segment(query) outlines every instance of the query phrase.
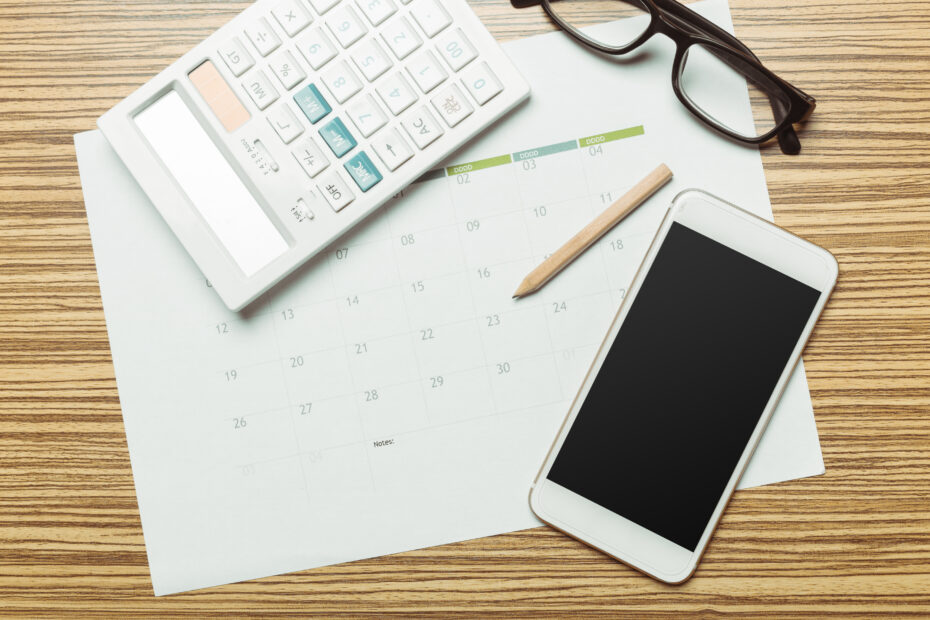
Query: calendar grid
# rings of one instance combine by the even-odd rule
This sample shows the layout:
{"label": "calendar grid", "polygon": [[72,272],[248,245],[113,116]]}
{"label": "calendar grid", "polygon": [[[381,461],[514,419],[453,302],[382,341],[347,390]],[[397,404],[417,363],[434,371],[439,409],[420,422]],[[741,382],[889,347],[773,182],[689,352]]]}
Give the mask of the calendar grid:
{"label": "calendar grid", "polygon": [[[400,466],[389,456],[398,439],[505,416],[564,403],[587,366],[587,352],[595,351],[601,332],[593,326],[607,323],[617,303],[605,246],[573,268],[574,276],[551,284],[548,291],[515,303],[510,296],[520,278],[588,220],[615,188],[620,153],[637,151],[643,146],[619,140],[645,135],[641,125],[630,128],[451,166],[421,180],[414,189],[386,207],[385,213],[331,250],[316,266],[326,265],[324,275],[307,274],[316,285],[267,297],[251,315],[228,315],[220,322],[206,320],[196,329],[215,329],[221,339],[243,330],[254,342],[273,341],[273,345],[235,354],[242,390],[270,395],[275,388],[262,383],[271,371],[277,374],[284,406],[249,408],[259,397],[229,403],[236,417],[235,433],[257,433],[258,443],[235,463],[241,469],[297,457],[304,491],[310,497],[327,469],[360,452],[366,453],[356,482],[360,493],[379,493],[379,480],[390,479],[384,468]],[[562,182],[543,194],[536,186],[550,176]],[[649,233],[630,230],[621,237],[626,241]]]}

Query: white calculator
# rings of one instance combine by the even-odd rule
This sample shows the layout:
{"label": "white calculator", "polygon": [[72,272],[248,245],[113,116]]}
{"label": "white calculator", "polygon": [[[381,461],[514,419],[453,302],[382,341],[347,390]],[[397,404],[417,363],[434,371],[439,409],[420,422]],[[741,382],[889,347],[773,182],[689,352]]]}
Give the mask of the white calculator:
{"label": "white calculator", "polygon": [[528,96],[528,85],[464,0],[259,0],[100,118],[100,129],[228,307],[238,311]]}

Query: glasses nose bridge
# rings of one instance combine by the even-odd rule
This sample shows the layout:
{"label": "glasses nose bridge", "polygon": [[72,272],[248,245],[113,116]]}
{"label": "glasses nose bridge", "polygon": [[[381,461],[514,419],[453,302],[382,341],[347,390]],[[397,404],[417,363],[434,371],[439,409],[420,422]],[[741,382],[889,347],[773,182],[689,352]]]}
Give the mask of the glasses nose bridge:
{"label": "glasses nose bridge", "polygon": [[667,17],[660,12],[657,12],[652,24],[652,29],[655,34],[661,34],[672,40],[676,45],[680,45],[680,43],[682,32],[681,28],[669,21]]}

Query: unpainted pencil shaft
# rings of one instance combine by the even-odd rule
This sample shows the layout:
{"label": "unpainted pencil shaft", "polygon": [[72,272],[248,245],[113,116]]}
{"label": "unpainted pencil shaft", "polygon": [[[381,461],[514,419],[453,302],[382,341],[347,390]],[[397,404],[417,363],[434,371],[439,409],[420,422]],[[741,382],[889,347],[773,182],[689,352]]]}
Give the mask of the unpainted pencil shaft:
{"label": "unpainted pencil shaft", "polygon": [[514,298],[525,296],[538,290],[607,232],[620,222],[659,189],[671,180],[672,172],[665,164],[661,164],[599,215],[531,272],[523,280],[514,294]]}

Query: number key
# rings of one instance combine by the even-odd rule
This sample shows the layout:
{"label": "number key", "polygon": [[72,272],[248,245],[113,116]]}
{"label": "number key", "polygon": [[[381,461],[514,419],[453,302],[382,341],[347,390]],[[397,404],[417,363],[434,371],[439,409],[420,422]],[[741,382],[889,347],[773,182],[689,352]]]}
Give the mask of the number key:
{"label": "number key", "polygon": [[486,62],[481,62],[469,68],[462,77],[462,81],[470,93],[480,105],[484,105],[503,90],[503,86],[487,64]]}
{"label": "number key", "polygon": [[379,95],[386,105],[395,116],[398,115],[409,107],[417,100],[417,96],[402,75],[398,73],[385,79],[377,89]]}
{"label": "number key", "polygon": [[345,61],[341,61],[335,65],[328,71],[322,75],[322,80],[338,103],[342,104],[361,90],[362,84]]}
{"label": "number key", "polygon": [[373,39],[369,39],[356,46],[352,55],[353,60],[358,68],[369,82],[372,82],[384,73],[393,65],[379,44]]}
{"label": "number key", "polygon": [[458,71],[477,57],[477,52],[471,43],[461,29],[456,28],[445,35],[437,42],[437,49],[452,69],[454,71]]}
{"label": "number key", "polygon": [[441,66],[433,53],[427,50],[409,63],[407,69],[423,93],[428,93],[434,89],[445,80],[449,76]]}
{"label": "number key", "polygon": [[381,29],[381,35],[398,60],[404,59],[421,46],[422,41],[413,28],[405,17],[400,17],[391,21]]}
{"label": "number key", "polygon": [[299,41],[298,46],[306,60],[314,70],[318,70],[335,57],[337,53],[334,47],[320,28],[314,28],[308,32],[306,36]]}
{"label": "number key", "polygon": [[351,6],[346,5],[341,7],[334,11],[327,17],[326,21],[328,28],[343,48],[347,48],[357,41],[366,34],[367,30]]}
{"label": "number key", "polygon": [[395,13],[397,9],[392,0],[356,0],[357,5],[366,16],[372,25],[376,26]]}
{"label": "number key", "polygon": [[377,131],[387,123],[387,119],[371,95],[365,95],[347,110],[349,116],[363,137],[367,138]]}

